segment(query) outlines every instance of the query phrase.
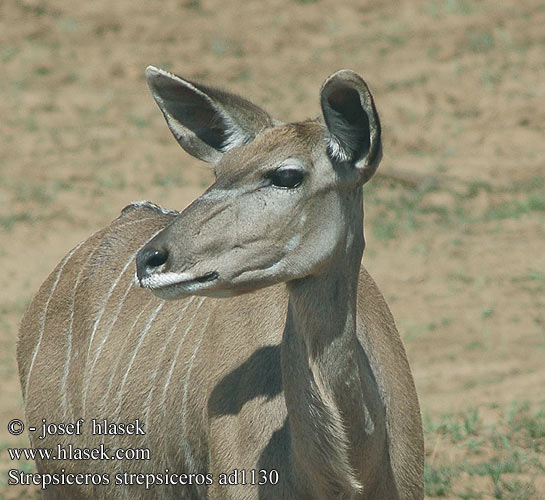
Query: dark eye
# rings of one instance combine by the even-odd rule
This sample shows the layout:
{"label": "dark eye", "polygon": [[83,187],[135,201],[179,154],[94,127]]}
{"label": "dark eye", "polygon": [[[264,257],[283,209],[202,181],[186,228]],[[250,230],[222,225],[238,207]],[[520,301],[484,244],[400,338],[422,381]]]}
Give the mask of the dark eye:
{"label": "dark eye", "polygon": [[268,175],[269,178],[272,184],[277,187],[288,188],[295,188],[299,186],[302,182],[304,177],[304,173],[301,169],[295,168],[279,168]]}

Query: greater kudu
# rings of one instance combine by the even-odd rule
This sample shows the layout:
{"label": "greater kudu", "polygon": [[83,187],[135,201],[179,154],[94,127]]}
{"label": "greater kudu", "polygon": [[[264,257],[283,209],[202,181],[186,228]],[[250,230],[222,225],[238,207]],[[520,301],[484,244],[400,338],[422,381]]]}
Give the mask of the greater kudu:
{"label": "greater kudu", "polygon": [[[183,212],[167,211],[146,201],[129,205],[112,224],[72,250],[45,281],[22,321],[18,357],[28,425],[40,426],[42,417],[49,422],[102,421],[129,423],[138,418],[146,435],[93,435],[88,427],[80,436],[54,435],[40,441],[31,433],[33,446],[93,448],[105,445],[111,453],[118,449],[150,449],[150,461],[36,461],[39,472],[97,472],[106,475],[99,486],[50,486],[45,493],[46,499],[152,499],[363,499],[414,500],[423,498],[423,441],[418,401],[404,349],[388,307],[371,277],[360,265],[364,247],[362,185],[373,175],[381,159],[381,130],[373,99],[363,79],[347,69],[331,75],[321,89],[322,118],[298,123],[283,124],[240,97],[149,67],[147,71],[148,84],[174,135],[186,152],[215,165],[216,182]],[[209,474],[183,477],[186,485],[173,484],[171,473]],[[138,477],[157,483],[150,487],[115,483],[139,482]],[[228,474],[237,485],[221,485],[221,473]],[[149,476],[123,476],[123,472]]]}

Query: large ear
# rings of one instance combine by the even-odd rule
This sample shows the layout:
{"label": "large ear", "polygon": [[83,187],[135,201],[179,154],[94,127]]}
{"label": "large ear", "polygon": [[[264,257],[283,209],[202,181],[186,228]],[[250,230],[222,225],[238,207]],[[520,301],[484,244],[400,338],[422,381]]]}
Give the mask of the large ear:
{"label": "large ear", "polygon": [[357,74],[349,70],[341,70],[330,76],[322,86],[321,95],[321,107],[329,135],[327,148],[330,158],[335,162],[347,162],[354,166],[360,173],[360,183],[364,183],[374,174],[382,157],[381,134],[381,127],[372,96],[364,80]]}
{"label": "large ear", "polygon": [[272,125],[272,120],[266,112],[248,101],[236,95],[185,80],[164,70],[149,66],[146,70],[147,82],[153,96],[161,110],[174,137],[188,153],[204,161],[216,164],[224,153],[230,149],[249,143],[263,129]]}

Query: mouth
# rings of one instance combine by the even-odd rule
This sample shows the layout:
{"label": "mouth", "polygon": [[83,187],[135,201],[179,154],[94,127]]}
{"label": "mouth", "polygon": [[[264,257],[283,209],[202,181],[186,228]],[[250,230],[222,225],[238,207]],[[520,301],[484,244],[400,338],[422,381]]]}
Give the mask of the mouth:
{"label": "mouth", "polygon": [[167,299],[174,299],[185,295],[198,294],[205,291],[210,283],[215,281],[219,278],[219,274],[216,270],[196,277],[193,273],[178,273],[172,272],[152,274],[143,278],[138,280],[140,286],[149,290],[159,297]]}

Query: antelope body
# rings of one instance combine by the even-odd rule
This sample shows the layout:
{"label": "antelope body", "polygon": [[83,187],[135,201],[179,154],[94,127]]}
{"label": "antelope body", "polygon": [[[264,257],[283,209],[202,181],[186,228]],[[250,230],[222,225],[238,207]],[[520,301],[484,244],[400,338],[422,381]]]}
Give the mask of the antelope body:
{"label": "antelope body", "polygon": [[[371,277],[360,265],[364,246],[363,231],[362,185],[374,174],[381,157],[380,124],[371,95],[361,77],[345,69],[332,75],[321,88],[322,118],[290,125],[277,122],[256,106],[234,95],[185,80],[151,66],[147,71],[148,83],[175,137],[187,152],[216,166],[216,183],[182,212],[168,211],[146,201],[127,206],[113,223],[73,249],[45,281],[22,321],[18,349],[18,360],[28,426],[41,427],[42,422],[67,423],[85,419],[82,435],[30,436],[32,446],[73,448],[149,449],[150,460],[37,460],[40,473],[97,473],[99,484],[51,485],[44,491],[45,499],[339,499],[414,500],[423,498],[423,440],[418,402],[406,355],[389,309]],[[146,434],[92,435],[90,421],[128,423],[138,420]],[[221,484],[220,475],[238,473],[236,484]],[[154,485],[136,484],[144,476]]]}

